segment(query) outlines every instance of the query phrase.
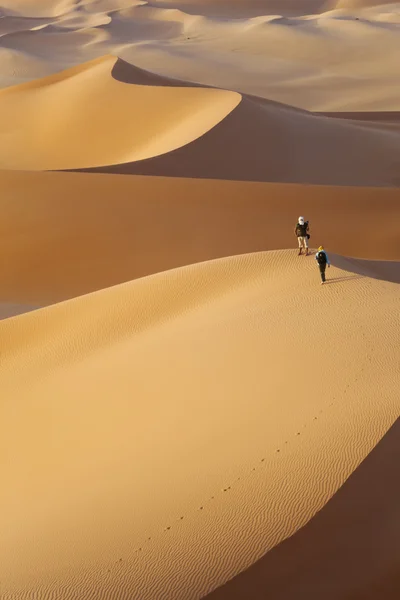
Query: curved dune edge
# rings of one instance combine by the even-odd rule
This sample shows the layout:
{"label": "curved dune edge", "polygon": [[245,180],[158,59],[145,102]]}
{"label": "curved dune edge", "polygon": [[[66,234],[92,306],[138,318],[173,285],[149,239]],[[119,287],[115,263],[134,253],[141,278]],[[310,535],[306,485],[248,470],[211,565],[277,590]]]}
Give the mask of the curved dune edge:
{"label": "curved dune edge", "polygon": [[203,86],[194,86],[154,75],[126,64],[112,56],[107,56],[54,75],[0,91],[0,135],[8,142],[0,147],[0,168],[24,170],[81,170],[163,176],[338,185],[399,186],[400,182],[396,158],[400,151],[400,131],[390,124],[364,125],[359,121],[324,117],[274,102],[225,90]]}
{"label": "curved dune edge", "polygon": [[[230,113],[242,101],[239,93],[202,87],[131,85],[120,83],[111,75],[118,58],[107,56],[54,75],[0,91],[0,134],[7,135],[7,144],[0,148],[0,168],[7,169],[47,170],[72,169],[121,163],[146,159],[175,149],[202,135]],[[36,116],[32,120],[32,110]]]}
{"label": "curved dune edge", "polygon": [[2,277],[1,302],[31,306],[42,306],[173,268],[221,257],[266,250],[289,248],[296,254],[293,227],[299,214],[303,214],[311,220],[311,246],[325,245],[328,251],[346,256],[385,261],[400,260],[400,247],[398,225],[400,208],[398,189],[346,188],[146,177],[97,174],[16,172],[0,172],[0,213],[0,256]]}
{"label": "curved dune edge", "polygon": [[[95,172],[235,180],[320,184],[324,185],[391,186],[400,186],[396,157],[400,151],[400,130],[390,123],[364,124],[358,120],[331,118],[260,98],[243,95],[235,107],[200,135],[168,152],[158,152],[147,158],[136,156],[134,161],[126,160],[118,164],[89,167],[81,170]],[[164,85],[176,87],[180,82],[162,78],[149,74],[120,60],[112,71],[117,80],[129,83],[142,80],[150,85]]]}
{"label": "curved dune edge", "polygon": [[400,575],[396,558],[399,534],[395,524],[398,520],[400,496],[400,483],[395,474],[400,456],[400,446],[399,442],[400,422],[399,418],[389,431],[333,498],[304,528],[275,548],[254,565],[224,586],[207,596],[207,600],[262,600],[270,595],[273,599],[292,600],[303,595],[310,600],[319,600],[322,594],[328,600],[343,598],[354,600],[376,600],[381,597],[387,600],[397,600],[400,592]]}
{"label": "curved dune edge", "polygon": [[163,596],[179,599],[201,597],[233,577],[308,522],[323,507],[378,442],[398,416],[398,330],[392,323],[398,316],[398,285],[346,274],[334,268],[329,271],[336,285],[319,286],[314,263],[304,261],[301,268],[293,252],[270,252],[228,258],[173,270],[82,297],[0,323],[0,342],[3,348],[0,381],[2,445],[6,450],[2,471],[1,550],[3,596],[6,600],[22,598],[29,594],[47,598],[62,593],[78,599],[106,595],[145,600]]}
{"label": "curved dune edge", "polygon": [[[111,53],[117,53],[127,61],[169,76],[275,100],[314,111],[398,110],[398,97],[396,93],[398,80],[396,30],[399,17],[394,3],[379,7],[380,3],[337,9],[337,3],[325,0],[247,0],[224,2],[152,2],[150,7],[144,0],[85,1],[84,3],[24,2],[8,0],[1,10],[0,33],[10,34],[0,40],[0,87],[19,83]],[[353,54],[354,45],[362,47],[364,52]]]}

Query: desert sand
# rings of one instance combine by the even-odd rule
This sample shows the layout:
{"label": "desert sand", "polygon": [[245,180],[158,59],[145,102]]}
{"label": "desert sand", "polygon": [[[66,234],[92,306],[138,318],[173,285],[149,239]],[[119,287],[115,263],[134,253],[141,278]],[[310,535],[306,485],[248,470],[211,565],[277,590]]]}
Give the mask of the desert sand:
{"label": "desert sand", "polygon": [[[400,487],[398,478],[400,395],[400,4],[355,0],[151,0],[3,0],[0,15],[0,491],[0,600],[188,600],[206,598],[218,600],[397,600],[400,595]],[[300,213],[311,221],[310,256],[298,256],[293,228]],[[323,243],[332,263],[321,287],[314,249]]]}

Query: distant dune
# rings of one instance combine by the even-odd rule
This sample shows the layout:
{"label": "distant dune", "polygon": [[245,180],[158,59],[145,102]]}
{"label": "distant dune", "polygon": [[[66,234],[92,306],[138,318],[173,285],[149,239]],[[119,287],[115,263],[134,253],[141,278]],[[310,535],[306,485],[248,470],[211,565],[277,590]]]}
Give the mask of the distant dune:
{"label": "distant dune", "polygon": [[383,0],[379,1],[375,0],[339,0],[336,4],[336,8],[344,8],[348,9],[357,8],[364,8],[382,5],[398,4],[398,0]]}
{"label": "distant dune", "polygon": [[346,3],[338,5],[337,0],[167,0],[154,0],[149,4],[143,0],[88,0],[84,2],[37,0],[4,0],[0,25],[0,88],[37,79],[109,55],[117,56],[133,65],[160,75],[255,96],[312,111],[399,111],[400,105],[397,91],[400,85],[398,30],[400,15],[397,3],[381,5],[376,2],[363,2],[353,7]]}
{"label": "distant dune", "polygon": [[[168,176],[341,185],[399,185],[400,129],[361,127],[359,123],[319,116],[257,98],[243,96],[229,91],[175,84],[168,86],[169,80],[148,74],[125,63],[120,67],[114,57],[106,57],[47,78],[0,91],[0,135],[7,136],[8,143],[0,151],[0,166],[4,169],[39,170],[88,169],[99,167],[104,171]],[[35,119],[30,118],[35,109]],[[116,76],[112,76],[114,64]]]}

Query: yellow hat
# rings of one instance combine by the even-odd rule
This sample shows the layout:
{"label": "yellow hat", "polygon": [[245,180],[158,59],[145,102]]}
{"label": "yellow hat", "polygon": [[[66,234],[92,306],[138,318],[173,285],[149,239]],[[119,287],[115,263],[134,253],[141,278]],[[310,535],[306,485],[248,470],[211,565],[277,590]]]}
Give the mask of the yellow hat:
{"label": "yellow hat", "polygon": [[323,246],[320,246],[318,249],[318,251],[322,251],[324,249]]}

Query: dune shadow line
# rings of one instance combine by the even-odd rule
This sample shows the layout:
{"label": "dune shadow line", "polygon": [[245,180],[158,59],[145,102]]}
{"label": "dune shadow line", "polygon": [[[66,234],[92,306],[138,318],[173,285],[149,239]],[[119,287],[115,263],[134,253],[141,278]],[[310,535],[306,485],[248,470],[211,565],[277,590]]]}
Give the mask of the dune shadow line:
{"label": "dune shadow line", "polygon": [[314,600],[374,600],[378,599],[397,600],[400,596],[399,545],[400,539],[400,479],[397,475],[400,458],[400,418],[391,428],[321,511],[295,534],[274,548],[258,561],[227,583],[206,596],[207,600],[295,600],[303,599]]}

